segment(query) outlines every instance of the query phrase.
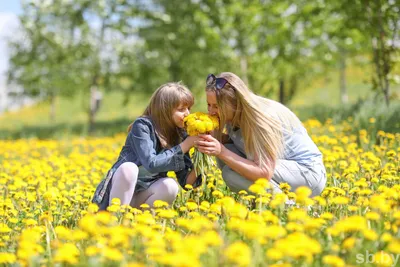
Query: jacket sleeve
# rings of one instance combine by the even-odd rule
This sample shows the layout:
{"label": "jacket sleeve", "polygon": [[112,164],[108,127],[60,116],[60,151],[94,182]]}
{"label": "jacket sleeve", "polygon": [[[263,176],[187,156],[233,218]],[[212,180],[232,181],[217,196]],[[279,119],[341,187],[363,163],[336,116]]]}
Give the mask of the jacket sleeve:
{"label": "jacket sleeve", "polygon": [[166,149],[159,153],[156,152],[154,142],[156,142],[155,138],[157,138],[152,127],[151,123],[143,119],[140,118],[135,121],[129,134],[129,141],[135,150],[140,161],[144,168],[151,173],[156,173],[172,171],[178,172],[183,170],[185,168],[184,155],[180,145],[176,145],[170,149]]}

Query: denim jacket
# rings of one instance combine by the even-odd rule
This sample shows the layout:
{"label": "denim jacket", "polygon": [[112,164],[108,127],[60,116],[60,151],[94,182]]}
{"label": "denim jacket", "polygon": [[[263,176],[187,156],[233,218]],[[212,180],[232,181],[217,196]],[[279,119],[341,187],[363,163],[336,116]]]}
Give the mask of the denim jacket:
{"label": "denim jacket", "polygon": [[[108,205],[111,188],[111,180],[113,175],[120,165],[126,162],[134,162],[139,168],[139,174],[137,183],[135,188],[135,192],[139,192],[147,189],[156,181],[160,178],[167,177],[167,171],[174,171],[176,175],[179,184],[183,187],[186,185],[187,178],[193,167],[192,162],[188,153],[183,153],[179,144],[169,149],[162,148],[161,144],[156,134],[154,125],[151,119],[147,117],[140,117],[135,120],[117,160],[108,172],[106,176],[97,187],[93,198],[93,202],[98,204],[101,209],[105,209]],[[198,187],[201,183],[201,178],[199,175],[192,187]],[[187,138],[187,134],[183,133],[183,139]]]}

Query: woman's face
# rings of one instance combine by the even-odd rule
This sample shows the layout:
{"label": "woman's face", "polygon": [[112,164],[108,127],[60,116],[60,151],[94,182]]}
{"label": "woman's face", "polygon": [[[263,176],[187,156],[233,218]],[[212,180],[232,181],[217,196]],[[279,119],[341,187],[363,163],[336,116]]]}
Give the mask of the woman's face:
{"label": "woman's face", "polygon": [[190,114],[190,107],[186,106],[188,105],[182,105],[182,104],[173,110],[172,117],[174,124],[179,128],[184,128],[184,118]]}
{"label": "woman's face", "polygon": [[[218,106],[217,101],[216,93],[213,91],[206,91],[206,96],[207,100],[208,110],[209,115],[217,116],[219,119],[219,113],[220,111]],[[226,113],[227,117],[227,119],[226,117],[227,122],[231,122],[233,118],[234,114],[233,110],[229,109]]]}

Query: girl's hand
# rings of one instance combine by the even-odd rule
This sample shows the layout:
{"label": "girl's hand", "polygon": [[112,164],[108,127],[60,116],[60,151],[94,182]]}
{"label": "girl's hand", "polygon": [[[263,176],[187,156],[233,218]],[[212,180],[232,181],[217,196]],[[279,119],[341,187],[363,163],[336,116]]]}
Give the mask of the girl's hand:
{"label": "girl's hand", "polygon": [[216,139],[210,135],[200,135],[200,140],[196,142],[196,146],[200,152],[204,153],[208,155],[216,156],[220,155],[224,148],[224,146]]}
{"label": "girl's hand", "polygon": [[199,139],[200,141],[200,137],[196,136],[188,136],[180,145],[183,152],[184,153],[188,152],[195,144]]}

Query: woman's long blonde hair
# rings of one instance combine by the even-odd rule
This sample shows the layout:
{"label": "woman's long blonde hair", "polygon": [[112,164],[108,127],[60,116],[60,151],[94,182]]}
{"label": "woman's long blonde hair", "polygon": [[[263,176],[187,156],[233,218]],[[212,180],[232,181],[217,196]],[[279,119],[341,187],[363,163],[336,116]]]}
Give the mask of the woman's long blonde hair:
{"label": "woman's long blonde hair", "polygon": [[[194,97],[188,88],[179,82],[171,82],[162,85],[154,92],[147,107],[142,115],[151,119],[154,125],[157,137],[158,137],[163,148],[169,148],[180,143],[182,137],[172,118],[173,110],[179,107],[180,104],[190,107],[194,104]],[[133,123],[128,126],[128,131],[131,130]]]}
{"label": "woman's long blonde hair", "polygon": [[232,127],[236,126],[241,129],[245,147],[246,154],[254,158],[257,157],[259,166],[267,168],[272,171],[275,166],[276,160],[282,156],[284,148],[283,135],[286,131],[290,133],[292,129],[301,125],[301,123],[297,116],[286,107],[278,102],[255,95],[238,76],[230,72],[224,72],[217,76],[223,78],[229,82],[220,90],[215,89],[215,86],[207,87],[206,90],[216,92],[220,121],[220,130],[216,133],[216,137],[220,140],[222,139],[222,133],[227,123],[226,118],[229,111],[233,112],[234,116],[231,122]]}

